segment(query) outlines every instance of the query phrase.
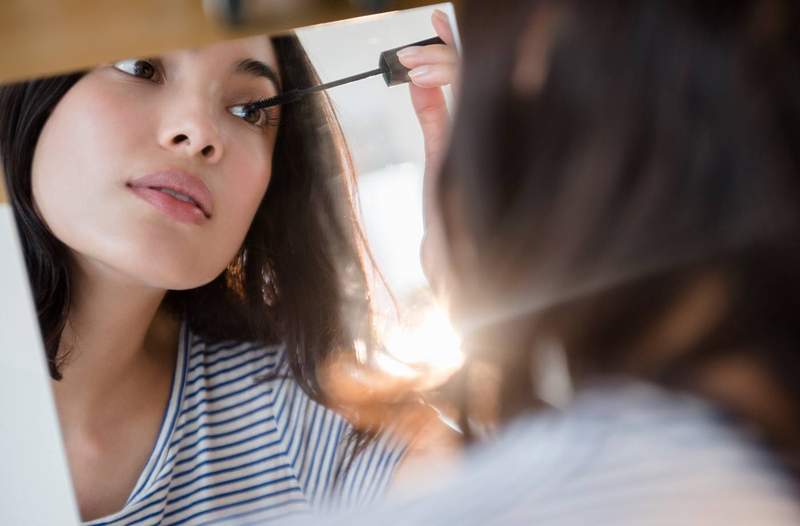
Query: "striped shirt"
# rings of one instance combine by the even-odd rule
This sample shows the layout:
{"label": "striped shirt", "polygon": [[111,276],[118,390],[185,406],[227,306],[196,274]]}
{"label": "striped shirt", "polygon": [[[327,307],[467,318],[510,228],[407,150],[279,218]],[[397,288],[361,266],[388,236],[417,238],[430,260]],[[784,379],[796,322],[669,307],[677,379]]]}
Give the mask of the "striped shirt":
{"label": "striped shirt", "polygon": [[211,343],[194,334],[185,322],[180,329],[180,340],[170,397],[155,446],[124,508],[115,514],[86,523],[92,525],[188,525],[263,522],[316,509],[351,509],[368,503],[383,493],[403,452],[403,447],[389,436],[379,437],[357,455],[353,455],[353,442],[347,439],[351,429],[341,416],[311,400],[291,378],[284,348],[232,341]]}
{"label": "striped shirt", "polygon": [[[703,401],[673,394],[644,384],[622,384],[586,390],[565,412],[526,416],[514,423],[493,443],[474,449],[460,467],[446,470],[450,475],[433,484],[426,483],[424,491],[393,496],[373,509],[335,518],[291,521],[292,526],[427,526],[442,525],[479,526],[490,525],[580,526],[593,525],[634,526],[700,525],[707,526],[800,526],[800,507],[796,484],[768,453]],[[428,466],[422,475],[425,479],[444,470]]]}

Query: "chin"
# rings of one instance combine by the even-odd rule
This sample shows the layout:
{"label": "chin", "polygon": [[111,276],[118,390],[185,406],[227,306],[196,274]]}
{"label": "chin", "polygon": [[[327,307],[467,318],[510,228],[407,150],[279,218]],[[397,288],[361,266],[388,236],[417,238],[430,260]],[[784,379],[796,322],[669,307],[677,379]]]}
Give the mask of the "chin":
{"label": "chin", "polygon": [[162,258],[152,258],[147,261],[134,262],[134,265],[126,264],[128,268],[127,273],[133,276],[139,281],[151,287],[167,290],[187,290],[197,288],[207,284],[214,280],[225,268],[204,268],[199,266],[196,261],[166,261]]}

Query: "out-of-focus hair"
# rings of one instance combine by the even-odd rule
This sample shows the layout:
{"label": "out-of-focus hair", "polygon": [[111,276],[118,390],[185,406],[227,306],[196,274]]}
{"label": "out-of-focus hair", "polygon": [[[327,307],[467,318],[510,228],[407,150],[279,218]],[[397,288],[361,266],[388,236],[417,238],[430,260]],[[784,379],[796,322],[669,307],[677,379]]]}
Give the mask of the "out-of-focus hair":
{"label": "out-of-focus hair", "polygon": [[[578,389],[608,376],[641,379],[708,398],[762,435],[789,462],[796,462],[800,444],[800,90],[800,4],[790,1],[677,1],[649,0],[585,1],[506,1],[501,9],[487,2],[466,2],[460,19],[464,42],[463,86],[449,152],[438,187],[438,200],[445,224],[454,277],[454,313],[475,353],[501,367],[500,417],[509,418],[537,403],[534,376],[538,349],[556,342],[564,353],[572,381]],[[723,374],[734,365],[747,376],[742,391]]]}

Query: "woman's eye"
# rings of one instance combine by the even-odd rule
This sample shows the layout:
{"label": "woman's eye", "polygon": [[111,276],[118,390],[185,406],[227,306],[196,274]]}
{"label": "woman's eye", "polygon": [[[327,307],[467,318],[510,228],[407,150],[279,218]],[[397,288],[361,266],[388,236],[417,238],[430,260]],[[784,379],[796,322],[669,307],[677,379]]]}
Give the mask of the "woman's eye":
{"label": "woman's eye", "polygon": [[272,118],[269,113],[269,110],[264,108],[253,110],[249,108],[249,103],[232,106],[229,109],[230,113],[235,116],[240,118],[246,122],[259,127],[265,127],[271,124],[276,124],[276,119]]}
{"label": "woman's eye", "polygon": [[157,81],[159,73],[157,67],[150,61],[142,59],[128,59],[114,63],[113,67],[127,74],[143,79]]}

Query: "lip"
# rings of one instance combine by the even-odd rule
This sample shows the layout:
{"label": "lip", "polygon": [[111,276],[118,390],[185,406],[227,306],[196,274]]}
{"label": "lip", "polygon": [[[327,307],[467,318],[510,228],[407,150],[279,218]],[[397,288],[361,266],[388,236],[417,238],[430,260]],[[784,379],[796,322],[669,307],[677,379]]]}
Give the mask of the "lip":
{"label": "lip", "polygon": [[[210,191],[200,178],[189,173],[178,170],[168,170],[153,173],[137,178],[127,183],[127,187],[137,195],[174,219],[183,222],[199,224],[211,218],[213,211],[213,199]],[[191,198],[195,203],[183,201],[161,191],[163,189],[168,189],[185,195]]]}

